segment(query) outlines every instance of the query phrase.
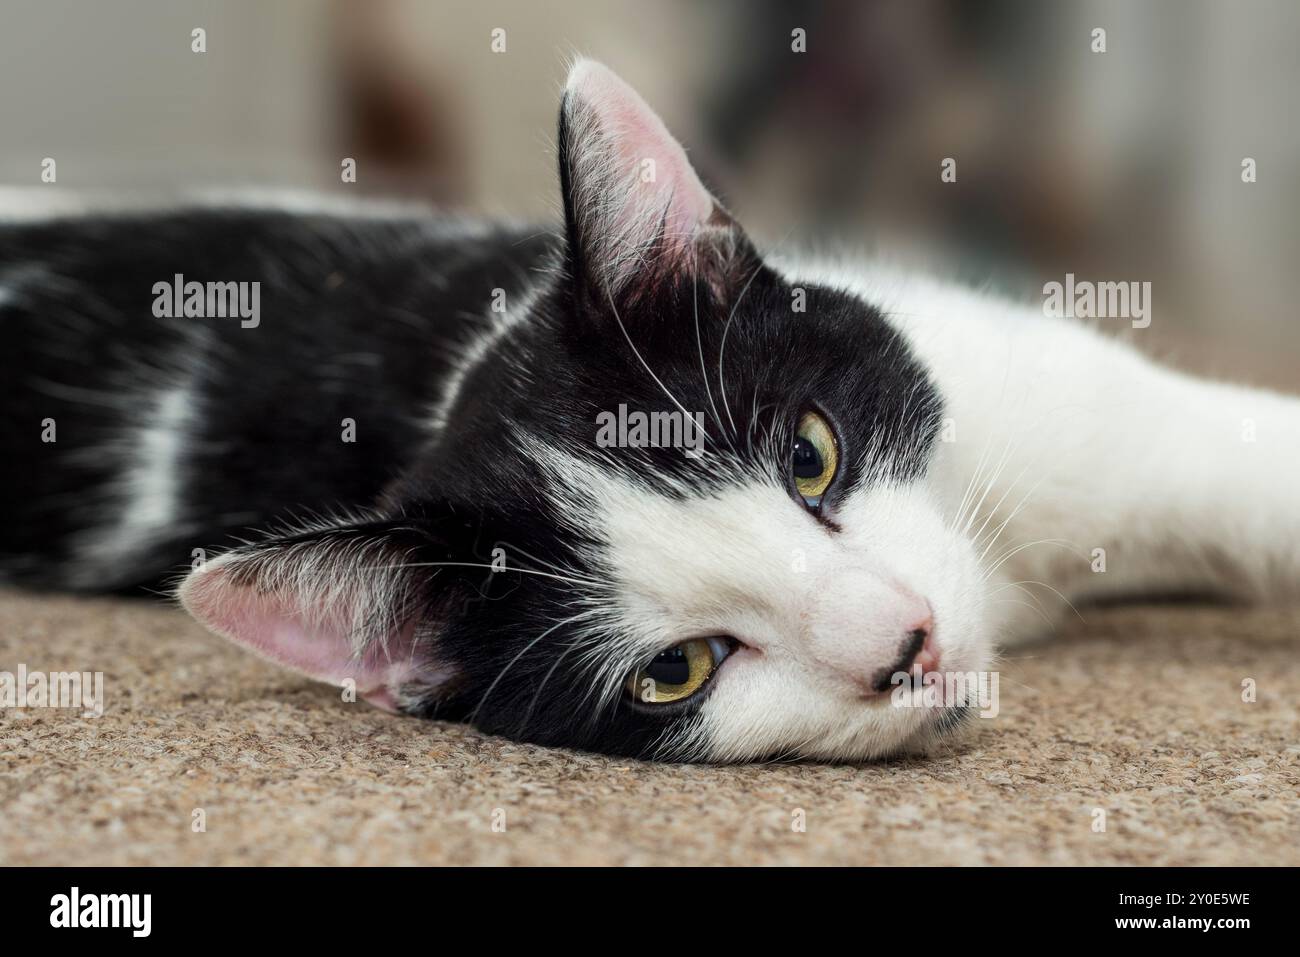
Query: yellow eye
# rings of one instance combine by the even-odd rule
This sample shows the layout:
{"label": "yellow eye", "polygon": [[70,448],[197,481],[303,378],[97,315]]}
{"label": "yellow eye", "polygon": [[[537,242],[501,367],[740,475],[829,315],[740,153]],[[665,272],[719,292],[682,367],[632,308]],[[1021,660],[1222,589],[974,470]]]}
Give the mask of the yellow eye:
{"label": "yellow eye", "polygon": [[690,639],[659,653],[651,662],[636,671],[628,680],[628,691],[638,701],[650,704],[660,704],[683,700],[698,691],[732,650],[732,640],[723,637]]}
{"label": "yellow eye", "polygon": [[812,411],[804,414],[799,423],[792,449],[791,467],[797,491],[809,506],[815,508],[819,506],[822,498],[835,476],[838,468],[838,449],[834,434],[830,426],[823,417]]}

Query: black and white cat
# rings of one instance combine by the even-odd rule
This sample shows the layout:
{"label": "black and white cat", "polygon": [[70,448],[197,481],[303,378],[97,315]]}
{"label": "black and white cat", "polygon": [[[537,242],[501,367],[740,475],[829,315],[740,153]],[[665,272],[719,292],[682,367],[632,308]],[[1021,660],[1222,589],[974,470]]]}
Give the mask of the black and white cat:
{"label": "black and white cat", "polygon": [[[0,573],[8,581],[61,589],[114,590],[158,580],[213,550],[179,585],[179,601],[208,628],[284,665],[409,715],[456,719],[520,740],[671,760],[737,761],[787,755],[852,761],[923,745],[961,723],[971,706],[900,707],[889,692],[895,672],[984,672],[996,642],[1033,634],[1070,599],[1188,591],[1249,598],[1291,595],[1300,577],[1300,516],[1294,484],[1300,457],[1300,401],[1260,391],[1202,382],[1162,368],[1085,326],[932,280],[861,265],[766,260],[694,174],[682,149],[638,96],[603,66],[584,60],[569,75],[559,124],[562,235],[378,207],[338,212],[208,205],[169,211],[22,216],[12,195],[0,234],[0,388],[3,392]],[[188,315],[180,300],[188,282],[258,283],[257,318]],[[275,531],[217,555],[252,528]]]}

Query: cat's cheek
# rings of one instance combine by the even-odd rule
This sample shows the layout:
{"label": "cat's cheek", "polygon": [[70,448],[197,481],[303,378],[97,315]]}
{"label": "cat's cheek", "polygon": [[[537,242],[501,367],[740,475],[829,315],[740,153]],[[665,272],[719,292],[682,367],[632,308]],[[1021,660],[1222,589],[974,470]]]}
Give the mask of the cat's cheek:
{"label": "cat's cheek", "polygon": [[772,726],[762,727],[761,714],[780,715],[790,694],[796,692],[794,688],[783,689],[776,679],[775,663],[766,653],[752,646],[742,646],[731,654],[711,679],[712,688],[701,706],[689,747],[700,758],[706,761],[724,763],[747,760],[764,753],[771,746],[766,737]]}
{"label": "cat's cheek", "polygon": [[733,711],[745,706],[757,696],[764,693],[760,670],[768,663],[764,652],[754,646],[742,645],[734,650],[719,666],[711,678],[707,696],[700,710],[706,726],[712,723],[708,719],[711,713],[715,715],[724,711]]}

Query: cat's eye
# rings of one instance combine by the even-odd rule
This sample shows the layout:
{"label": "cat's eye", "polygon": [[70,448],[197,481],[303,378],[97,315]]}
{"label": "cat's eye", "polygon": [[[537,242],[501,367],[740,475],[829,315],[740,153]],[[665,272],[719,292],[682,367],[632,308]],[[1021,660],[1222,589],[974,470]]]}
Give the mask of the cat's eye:
{"label": "cat's eye", "polygon": [[735,646],[735,641],[724,637],[692,638],[663,651],[629,677],[627,688],[635,700],[647,704],[664,704],[684,700],[700,690]]}
{"label": "cat's eye", "polygon": [[800,418],[791,452],[791,468],[796,490],[809,508],[819,509],[823,497],[836,475],[839,456],[835,435],[828,422],[820,415],[814,412],[807,412]]}

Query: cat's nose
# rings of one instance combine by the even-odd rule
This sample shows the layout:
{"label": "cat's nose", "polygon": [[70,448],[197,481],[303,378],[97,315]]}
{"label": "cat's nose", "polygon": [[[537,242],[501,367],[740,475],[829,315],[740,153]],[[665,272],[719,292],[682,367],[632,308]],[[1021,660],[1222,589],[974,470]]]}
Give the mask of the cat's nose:
{"label": "cat's nose", "polygon": [[872,690],[878,693],[889,691],[893,684],[893,678],[897,673],[909,673],[915,666],[920,665],[923,674],[937,669],[939,659],[937,645],[934,639],[934,625],[932,613],[927,602],[925,610],[907,627],[898,647],[898,656],[892,664],[876,673],[871,682]]}
{"label": "cat's nose", "polygon": [[830,579],[808,614],[808,649],[816,665],[835,675],[837,681],[850,683],[857,694],[870,697],[889,690],[892,676],[919,664],[928,672],[937,662],[936,626],[930,601],[905,584],[865,570],[859,574],[846,574]]}

